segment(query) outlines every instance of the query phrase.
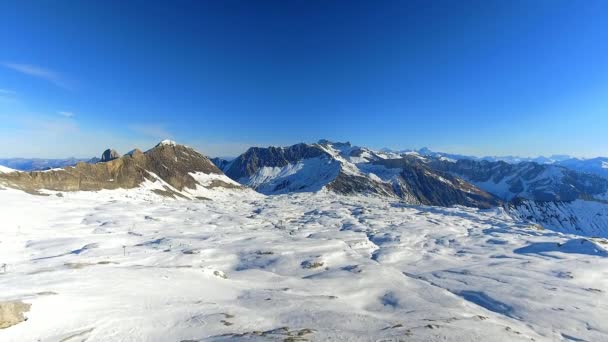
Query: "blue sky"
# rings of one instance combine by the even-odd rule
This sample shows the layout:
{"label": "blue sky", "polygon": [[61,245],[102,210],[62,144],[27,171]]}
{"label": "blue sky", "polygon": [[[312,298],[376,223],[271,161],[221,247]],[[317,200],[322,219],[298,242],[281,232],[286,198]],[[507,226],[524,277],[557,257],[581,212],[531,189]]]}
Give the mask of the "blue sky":
{"label": "blue sky", "polygon": [[562,153],[584,156],[608,155],[608,1],[600,1],[266,1],[166,1],[30,1],[3,1],[0,17],[0,157],[90,157],[111,146],[124,153],[134,147],[147,148],[165,137],[190,145],[209,155],[236,155],[250,146],[284,145],[323,138],[348,141],[369,147],[416,148],[427,146],[435,150],[480,155],[534,155]]}

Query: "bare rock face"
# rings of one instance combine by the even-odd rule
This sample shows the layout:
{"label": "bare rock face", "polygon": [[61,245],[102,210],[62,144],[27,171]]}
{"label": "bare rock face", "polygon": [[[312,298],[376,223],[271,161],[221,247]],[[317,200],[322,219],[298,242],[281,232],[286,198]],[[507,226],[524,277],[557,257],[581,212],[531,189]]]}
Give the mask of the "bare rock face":
{"label": "bare rock face", "polygon": [[100,162],[107,162],[112,160],[117,159],[121,157],[119,153],[116,150],[112,149],[108,149],[104,151],[101,157]]}
{"label": "bare rock face", "polygon": [[19,301],[8,301],[6,302],[0,302],[0,329],[2,329],[10,327],[26,320],[24,313],[30,311],[31,304],[26,303]]}

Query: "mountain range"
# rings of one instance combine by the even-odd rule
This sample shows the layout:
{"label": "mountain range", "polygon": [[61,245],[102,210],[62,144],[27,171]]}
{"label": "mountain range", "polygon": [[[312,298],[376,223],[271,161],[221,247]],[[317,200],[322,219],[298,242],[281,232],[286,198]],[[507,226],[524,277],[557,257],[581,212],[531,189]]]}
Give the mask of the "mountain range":
{"label": "mountain range", "polygon": [[[573,170],[583,172],[596,174],[604,177],[608,177],[608,157],[584,158],[578,158],[563,154],[547,156],[530,157],[510,156],[488,156],[480,157],[469,155],[439,152],[433,151],[426,147],[418,149],[395,150],[387,148],[383,148],[377,151],[389,156],[400,156],[406,154],[418,154],[422,156],[444,158],[455,160],[461,160],[492,161],[490,162],[502,161],[511,164],[516,164],[524,162],[532,162],[540,164],[548,164],[564,166]],[[80,162],[95,163],[100,161],[104,158],[102,153],[101,157],[83,158],[74,158],[74,157],[59,159],[33,158],[0,158],[0,166],[4,166],[12,169],[23,171],[36,171],[73,166]],[[210,159],[221,168],[222,164],[235,158],[216,157]],[[119,154],[113,150],[108,150],[103,152]]]}
{"label": "mountain range", "polygon": [[[570,159],[543,163],[528,161],[514,163],[498,160],[465,158],[433,152],[427,149],[405,151],[375,150],[350,144],[323,140],[311,144],[301,143],[284,147],[253,147],[233,160],[217,158],[210,159],[189,147],[166,140],[145,152],[136,149],[122,156],[112,149],[105,150],[100,158],[79,162],[75,165],[41,171],[14,172],[6,168],[0,169],[0,185],[38,194],[53,192],[137,189],[166,197],[190,199],[212,199],[220,193],[241,193],[253,190],[264,195],[278,195],[297,192],[329,192],[339,195],[360,195],[381,197],[413,205],[448,206],[458,205],[483,209],[502,208],[511,215],[525,221],[531,221],[554,230],[588,236],[608,236],[608,179],[597,172],[589,172],[591,163],[606,163],[600,158],[576,164]],[[584,171],[576,170],[585,167]]]}
{"label": "mountain range", "polygon": [[454,160],[468,160],[496,162],[500,161],[512,164],[516,164],[524,162],[532,162],[540,164],[548,164],[564,166],[573,170],[583,172],[596,174],[601,176],[608,177],[608,157],[584,158],[578,158],[563,154],[547,156],[530,157],[510,156],[488,156],[480,157],[467,155],[439,152],[433,151],[425,147],[420,149],[404,150],[398,151],[387,148],[379,150],[386,153],[394,153],[398,154],[411,153],[416,153],[423,156],[443,158]]}

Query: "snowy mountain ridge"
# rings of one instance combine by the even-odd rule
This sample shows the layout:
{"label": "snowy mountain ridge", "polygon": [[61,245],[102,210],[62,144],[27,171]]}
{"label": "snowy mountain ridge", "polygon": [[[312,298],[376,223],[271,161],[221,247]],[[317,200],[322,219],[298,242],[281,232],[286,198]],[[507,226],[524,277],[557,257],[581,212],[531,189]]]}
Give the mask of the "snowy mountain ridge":
{"label": "snowy mountain ridge", "polygon": [[[395,155],[375,151],[363,147],[353,146],[349,143],[337,143],[321,139],[318,143],[310,144],[302,143],[286,147],[251,148],[231,162],[225,163],[216,160],[222,167],[227,176],[266,195],[273,195],[294,192],[305,192],[318,191],[323,189],[341,194],[364,194],[394,198],[399,198],[413,204],[442,205],[460,205],[482,207],[490,207],[500,204],[493,196],[465,182],[460,181],[449,175],[441,174],[421,164],[413,166],[407,163],[394,163],[387,165],[389,160],[403,160]],[[413,158],[424,159],[418,155],[407,154]]]}

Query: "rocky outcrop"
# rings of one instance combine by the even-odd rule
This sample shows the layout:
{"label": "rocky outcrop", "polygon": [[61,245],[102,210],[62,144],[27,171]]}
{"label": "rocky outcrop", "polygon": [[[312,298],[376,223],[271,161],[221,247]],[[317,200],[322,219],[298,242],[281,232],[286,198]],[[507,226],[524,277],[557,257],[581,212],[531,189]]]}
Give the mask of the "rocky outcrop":
{"label": "rocky outcrop", "polygon": [[348,195],[363,194],[370,194],[382,196],[395,197],[395,198],[399,197],[394,191],[391,185],[386,183],[376,181],[364,176],[348,174],[341,171],[336,178],[327,185],[327,189],[336,193]]}
{"label": "rocky outcrop", "polygon": [[103,152],[99,161],[102,162],[107,162],[112,160],[117,159],[121,157],[119,153],[116,150],[112,149],[108,149]]}
{"label": "rocky outcrop", "polygon": [[0,302],[0,329],[4,329],[12,326],[22,322],[26,320],[24,314],[30,310],[31,304],[20,301],[6,301],[4,302]]}

